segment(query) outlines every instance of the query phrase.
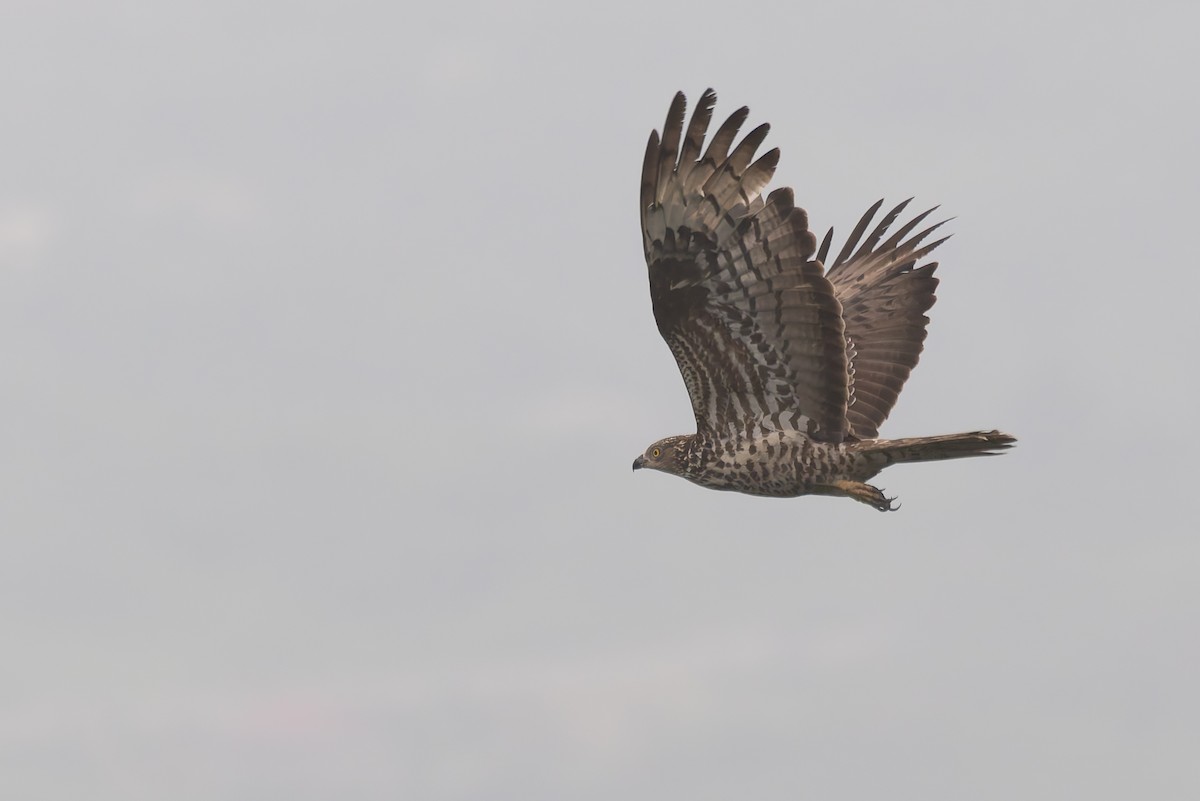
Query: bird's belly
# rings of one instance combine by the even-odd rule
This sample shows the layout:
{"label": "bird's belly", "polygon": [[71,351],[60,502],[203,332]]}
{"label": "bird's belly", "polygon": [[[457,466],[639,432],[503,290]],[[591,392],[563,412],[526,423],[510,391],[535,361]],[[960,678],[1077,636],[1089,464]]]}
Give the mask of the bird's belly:
{"label": "bird's belly", "polygon": [[787,436],[773,433],[768,437],[751,441],[741,446],[720,451],[704,465],[704,469],[689,477],[696,483],[709,488],[769,497],[793,497],[811,493],[815,487],[845,477],[850,456],[842,445],[815,442],[804,435]]}

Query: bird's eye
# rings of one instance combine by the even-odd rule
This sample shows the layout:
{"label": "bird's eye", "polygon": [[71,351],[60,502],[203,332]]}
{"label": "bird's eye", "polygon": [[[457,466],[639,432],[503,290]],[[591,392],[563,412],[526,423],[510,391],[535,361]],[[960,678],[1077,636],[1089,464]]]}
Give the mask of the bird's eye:
{"label": "bird's eye", "polygon": [[653,458],[659,458],[661,454],[661,450],[658,448],[654,448],[651,454]]}

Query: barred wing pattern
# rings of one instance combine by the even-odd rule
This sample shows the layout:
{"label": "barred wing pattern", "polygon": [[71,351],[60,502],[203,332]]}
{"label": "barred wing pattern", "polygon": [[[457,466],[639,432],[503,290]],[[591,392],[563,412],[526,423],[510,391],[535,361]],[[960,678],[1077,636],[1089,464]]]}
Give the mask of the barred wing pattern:
{"label": "barred wing pattern", "polygon": [[878,433],[921,354],[937,286],[936,263],[920,264],[945,238],[924,244],[944,223],[924,225],[933,208],[888,232],[911,202],[907,200],[879,217],[882,200],[867,210],[835,258],[830,259],[832,229],[817,249],[805,211],[796,207],[790,188],[763,194],[779,162],[778,149],[757,156],[769,126],[756,127],[734,145],[749,110],[736,110],[705,143],[716,97],[707,89],[688,122],[683,93],[674,96],[661,136],[652,131],[646,150],[641,183],[640,212],[653,308],[658,328],[677,361],[692,402],[698,433],[664,438],[652,443],[632,465],[678,475],[707,488],[782,498],[811,494],[849,497],[881,511],[895,510],[894,500],[866,482],[891,464],[994,455],[1012,446],[1016,438],[996,430],[893,440],[878,439]]}
{"label": "barred wing pattern", "polygon": [[754,158],[770,127],[764,124],[749,132],[731,152],[731,146],[749,112],[743,107],[731,115],[702,150],[716,97],[711,89],[703,93],[685,133],[686,100],[681,92],[673,100],[660,138],[654,131],[648,142],[641,183],[641,220],[655,318],[660,332],[675,357],[687,386],[699,432],[732,439],[772,430],[799,430],[823,442],[840,442],[847,436],[847,407],[850,397],[849,368],[841,305],[819,262],[812,260],[816,245],[804,211],[796,207],[791,189],[777,189],[764,200],[761,193],[773,175],[780,154],[777,148]]}
{"label": "barred wing pattern", "polygon": [[865,214],[832,264],[826,261],[833,233],[832,229],[827,233],[816,258],[829,266],[827,275],[841,301],[851,369],[851,396],[847,411],[849,432],[855,439],[875,439],[878,435],[878,427],[887,418],[922,351],[929,319],[925,314],[935,302],[937,261],[918,267],[916,263],[948,238],[944,237],[922,247],[921,243],[945,222],[936,223],[908,237],[935,209],[927,210],[899,228],[883,244],[879,242],[912,199],[908,199],[887,213],[864,241],[858,243],[884,202],[880,199]]}

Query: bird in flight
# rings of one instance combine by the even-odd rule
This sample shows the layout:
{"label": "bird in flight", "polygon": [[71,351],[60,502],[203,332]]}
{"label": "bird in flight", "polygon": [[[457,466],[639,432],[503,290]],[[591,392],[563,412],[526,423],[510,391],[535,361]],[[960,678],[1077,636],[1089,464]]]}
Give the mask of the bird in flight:
{"label": "bird in flight", "polygon": [[764,123],[733,143],[749,112],[744,106],[733,113],[703,146],[717,97],[711,88],[703,94],[685,129],[686,99],[682,92],[675,95],[661,133],[651,132],[645,155],[640,188],[640,214],[654,316],[659,330],[676,360],[693,405],[697,433],[667,437],[651,444],[632,466],[678,475],[707,488],[778,497],[817,495],[849,497],[884,512],[896,509],[895,500],[866,482],[891,464],[998,454],[1017,440],[996,430],[890,440],[878,439],[878,431],[920,356],[937,284],[935,261],[918,265],[945,237],[923,244],[943,223],[921,227],[933,208],[888,233],[909,202],[900,203],[872,227],[883,200],[868,209],[835,258],[829,259],[832,229],[818,247],[804,210],[796,206],[791,188],[779,188],[762,197],[779,161],[778,148],[755,157],[770,127]]}

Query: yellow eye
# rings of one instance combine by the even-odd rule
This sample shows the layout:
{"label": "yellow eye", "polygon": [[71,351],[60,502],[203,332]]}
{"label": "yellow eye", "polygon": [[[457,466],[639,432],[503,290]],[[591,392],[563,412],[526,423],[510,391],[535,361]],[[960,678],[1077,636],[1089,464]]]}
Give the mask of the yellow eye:
{"label": "yellow eye", "polygon": [[654,448],[651,454],[653,458],[658,458],[661,454],[661,450],[658,448]]}

